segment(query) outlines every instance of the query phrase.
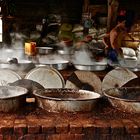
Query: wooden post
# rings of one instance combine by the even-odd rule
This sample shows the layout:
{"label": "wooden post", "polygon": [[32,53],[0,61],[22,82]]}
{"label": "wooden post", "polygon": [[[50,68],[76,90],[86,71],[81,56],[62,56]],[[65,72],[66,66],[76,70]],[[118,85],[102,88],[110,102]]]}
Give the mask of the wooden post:
{"label": "wooden post", "polygon": [[108,33],[116,24],[116,21],[117,15],[119,4],[118,0],[108,0],[108,16],[107,25],[107,29]]}
{"label": "wooden post", "polygon": [[89,11],[89,0],[84,0],[83,11],[83,13],[88,13]]}

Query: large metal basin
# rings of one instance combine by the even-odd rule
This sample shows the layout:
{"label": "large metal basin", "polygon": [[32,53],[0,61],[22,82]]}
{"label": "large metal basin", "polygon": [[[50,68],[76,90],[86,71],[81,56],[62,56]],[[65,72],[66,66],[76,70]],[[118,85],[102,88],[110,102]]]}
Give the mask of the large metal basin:
{"label": "large metal basin", "polygon": [[13,112],[18,110],[18,108],[19,110],[21,106],[25,105],[26,101],[26,96],[28,92],[29,91],[25,88],[16,86],[0,86],[0,111],[5,112]]}
{"label": "large metal basin", "polygon": [[48,89],[44,90],[38,90],[34,91],[34,95],[36,96],[36,101],[37,99],[38,106],[50,112],[67,112],[86,111],[92,111],[94,109],[97,99],[98,99],[102,96],[101,95],[97,93],[84,90],[65,89],[64,89]]}
{"label": "large metal basin", "polygon": [[123,87],[119,88],[116,88],[108,89],[104,91],[104,94],[108,99],[111,103],[113,107],[114,107],[120,110],[125,112],[136,113],[140,113],[140,87]]}

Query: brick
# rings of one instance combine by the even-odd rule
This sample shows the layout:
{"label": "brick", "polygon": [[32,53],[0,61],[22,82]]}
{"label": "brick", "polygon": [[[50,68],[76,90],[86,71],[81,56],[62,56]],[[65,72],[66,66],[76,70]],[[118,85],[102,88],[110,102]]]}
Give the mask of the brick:
{"label": "brick", "polygon": [[114,134],[116,135],[112,134],[111,136],[111,140],[128,140],[128,137],[125,135],[124,135]]}
{"label": "brick", "polygon": [[18,140],[18,137],[15,135],[4,135],[3,138],[3,140]]}
{"label": "brick", "polygon": [[47,140],[84,140],[84,134],[55,134],[53,135],[48,135]]}
{"label": "brick", "polygon": [[95,131],[96,131],[94,126],[92,125],[94,124],[84,124],[83,127],[83,131],[85,135],[85,137],[84,135],[85,139],[91,140],[94,139],[95,135]]}
{"label": "brick", "polygon": [[96,134],[109,134],[110,132],[110,123],[104,120],[95,120],[94,124],[93,125],[95,128]]}
{"label": "brick", "polygon": [[56,127],[56,133],[68,133],[69,129],[69,125],[67,124],[56,124],[55,129]]}
{"label": "brick", "polygon": [[29,134],[22,136],[17,139],[19,140],[36,140],[35,137],[35,135],[33,134]]}
{"label": "brick", "polygon": [[132,135],[131,138],[132,136],[132,140],[140,140],[140,134],[136,135]]}
{"label": "brick", "polygon": [[[75,133],[74,138],[73,140],[79,140],[84,140],[84,134],[76,134]],[[67,140],[72,140],[71,137],[70,139]]]}
{"label": "brick", "polygon": [[123,125],[124,123],[126,133],[131,134],[138,134],[139,132],[139,128],[133,121],[126,119],[122,119]]}
{"label": "brick", "polygon": [[[61,140],[60,137],[60,135],[56,134],[52,134],[54,135],[49,135],[47,136],[47,140]],[[72,140],[73,140],[73,139],[72,138]]]}
{"label": "brick", "polygon": [[117,134],[121,135],[122,133],[122,136],[125,132],[125,128],[121,120],[110,120],[111,130],[111,134],[117,135]]}
{"label": "brick", "polygon": [[3,140],[3,135],[0,135],[0,140]]}
{"label": "brick", "polygon": [[81,134],[83,131],[83,126],[80,124],[76,124],[70,123],[70,133],[73,134]]}
{"label": "brick", "polygon": [[28,133],[31,134],[35,134],[40,133],[41,129],[41,126],[34,124],[36,125],[31,124],[33,125],[29,124],[28,124],[27,128],[28,126]]}
{"label": "brick", "polygon": [[130,134],[125,135],[123,138],[125,138],[121,140],[133,140]]}
{"label": "brick", "polygon": [[51,123],[50,125],[49,123],[47,124],[42,125],[42,133],[49,134],[54,134],[55,132],[55,126]]}
{"label": "brick", "polygon": [[[10,121],[8,120],[12,121],[10,120],[14,121],[15,119],[15,115],[10,114],[9,116],[7,115],[4,116],[4,120]],[[1,121],[3,118],[0,118]]]}
{"label": "brick", "polygon": [[0,122],[0,133],[3,134],[7,134],[8,135],[13,133],[13,120],[8,120],[2,119]]}
{"label": "brick", "polygon": [[43,134],[36,134],[35,137],[36,140],[47,140],[47,135]]}
{"label": "brick", "polygon": [[101,136],[100,134],[99,140],[111,140],[111,135],[109,134],[102,134]]}
{"label": "brick", "polygon": [[27,123],[26,119],[15,119],[14,124],[27,124]]}
{"label": "brick", "polygon": [[27,132],[27,125],[25,124],[15,124],[14,127],[14,133],[20,136],[25,135]]}
{"label": "brick", "polygon": [[133,118],[130,120],[133,121],[140,129],[140,117],[139,119]]}
{"label": "brick", "polygon": [[3,119],[0,121],[0,125],[7,126],[13,126],[14,122],[14,120],[7,120]]}
{"label": "brick", "polygon": [[13,134],[13,126],[0,126],[0,133],[4,135],[8,134],[7,135]]}

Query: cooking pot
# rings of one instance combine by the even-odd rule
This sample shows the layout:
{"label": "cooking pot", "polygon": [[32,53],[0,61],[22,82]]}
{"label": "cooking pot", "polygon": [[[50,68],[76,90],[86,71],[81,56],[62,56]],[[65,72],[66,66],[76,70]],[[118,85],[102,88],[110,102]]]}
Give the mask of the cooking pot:
{"label": "cooking pot", "polygon": [[90,64],[80,64],[74,63],[74,67],[79,70],[83,70],[92,71],[102,71],[106,69],[107,67],[107,63],[97,62]]}
{"label": "cooking pot", "polygon": [[51,47],[36,47],[38,54],[43,55],[49,54],[53,52],[53,48]]}
{"label": "cooking pot", "polygon": [[125,112],[136,113],[140,113],[140,87],[122,87],[118,88],[114,88],[108,89],[104,91],[104,94],[108,99],[111,103],[113,107],[114,107],[120,110]]}
{"label": "cooking pot", "polygon": [[15,86],[0,86],[0,111],[5,112],[13,112],[18,110],[18,108],[19,110],[21,106],[25,105],[26,99],[26,95],[28,91],[26,88]]}
{"label": "cooking pot", "polygon": [[83,70],[92,71],[102,71],[106,69],[107,65],[88,65],[78,64],[74,64],[75,68],[79,70]]}
{"label": "cooking pot", "polygon": [[97,98],[98,100],[101,96],[101,95],[95,92],[87,91],[88,90],[83,90],[65,89],[47,89],[45,90],[36,90],[32,93],[35,95],[39,108],[40,107],[50,112],[71,112],[88,111],[92,111],[94,108],[96,104]]}
{"label": "cooking pot", "polygon": [[36,65],[37,67],[43,65],[41,66],[46,65],[50,67],[54,68],[58,70],[63,70],[67,68],[69,64],[69,61],[65,60],[56,60],[52,59],[54,60],[44,60],[39,62],[41,63]]}

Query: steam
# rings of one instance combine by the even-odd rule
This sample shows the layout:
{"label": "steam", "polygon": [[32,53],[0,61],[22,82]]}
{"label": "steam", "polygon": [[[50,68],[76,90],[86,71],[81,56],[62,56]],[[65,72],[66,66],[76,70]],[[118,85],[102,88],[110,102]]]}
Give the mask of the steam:
{"label": "steam", "polygon": [[76,51],[74,56],[74,60],[73,60],[75,64],[89,65],[93,64],[93,59],[90,57],[91,55],[88,51],[82,50],[78,51]]}
{"label": "steam", "polygon": [[5,62],[9,59],[7,58],[12,58],[23,59],[24,55],[24,49],[18,49],[6,48],[2,48],[0,51],[0,60],[4,62]]}
{"label": "steam", "polygon": [[51,64],[64,63],[68,62],[69,60],[60,55],[56,54],[52,54],[50,55],[40,56],[39,59],[38,57],[39,63],[44,64]]}
{"label": "steam", "polygon": [[16,32],[11,32],[10,35],[11,43],[12,44],[8,45],[4,43],[3,44],[1,49],[0,50],[0,61],[5,62],[7,62],[8,59],[17,58],[18,60],[22,59],[23,60],[25,56],[24,53],[24,47],[25,39],[29,38],[28,36],[22,33],[17,31],[18,29],[18,27],[15,28]]}
{"label": "steam", "polygon": [[17,49],[23,49],[24,47],[24,43],[26,39],[29,39],[29,37],[19,32],[12,32],[11,34],[10,32],[11,42],[11,47]]}
{"label": "steam", "polygon": [[73,61],[74,64],[87,65],[107,65],[107,59],[105,58],[101,60],[98,62],[97,63],[97,59],[96,61],[93,55],[89,49],[88,50],[87,46],[82,46],[82,49],[79,50],[75,52],[74,56],[72,61]]}

